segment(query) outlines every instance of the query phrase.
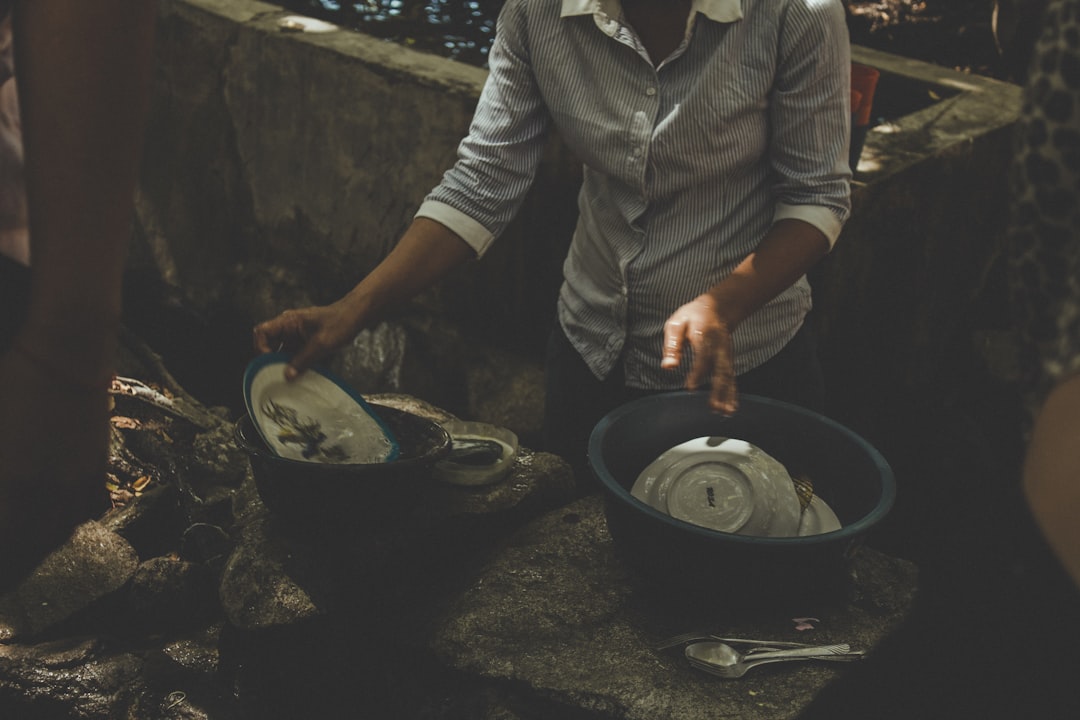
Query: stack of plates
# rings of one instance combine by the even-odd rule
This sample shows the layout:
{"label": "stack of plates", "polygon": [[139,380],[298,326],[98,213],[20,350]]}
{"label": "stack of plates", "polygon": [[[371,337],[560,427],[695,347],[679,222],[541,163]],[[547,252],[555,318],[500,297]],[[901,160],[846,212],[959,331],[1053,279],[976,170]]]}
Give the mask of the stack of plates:
{"label": "stack of plates", "polygon": [[816,495],[803,512],[790,476],[782,464],[760,449],[742,440],[720,437],[702,437],[678,445],[665,452],[640,474],[631,490],[632,495],[643,502],[678,519],[718,531],[748,535],[778,537],[816,534],[840,529],[841,525],[829,506]]}

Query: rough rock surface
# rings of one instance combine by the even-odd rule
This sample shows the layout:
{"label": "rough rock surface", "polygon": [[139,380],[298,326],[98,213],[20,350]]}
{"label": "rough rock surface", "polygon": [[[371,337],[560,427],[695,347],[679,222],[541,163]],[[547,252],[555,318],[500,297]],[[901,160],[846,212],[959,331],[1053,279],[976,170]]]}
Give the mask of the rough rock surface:
{"label": "rough rock surface", "polygon": [[470,677],[488,700],[485,718],[505,717],[513,708],[526,709],[522,716],[651,720],[655,718],[710,719],[722,717],[768,720],[797,717],[818,691],[845,671],[842,665],[818,662],[761,669],[735,683],[721,681],[689,668],[677,650],[657,652],[652,645],[669,635],[702,628],[728,636],[822,643],[844,642],[869,652],[906,616],[914,595],[917,573],[912,565],[863,548],[855,562],[856,581],[846,602],[802,609],[817,619],[814,631],[797,632],[789,614],[719,614],[696,602],[687,606],[637,580],[618,557],[606,527],[600,498],[590,497],[550,513],[529,524],[511,539],[457,601],[434,637],[434,649],[446,663]]}
{"label": "rough rock surface", "polygon": [[[240,539],[224,568],[220,588],[221,603],[229,622],[235,626],[247,630],[302,622],[322,613],[310,594],[289,570],[288,565],[295,554],[288,542],[278,540],[269,528],[273,521],[268,512],[253,499],[253,508],[239,516],[246,519],[240,531]],[[246,487],[246,491],[250,497],[254,488]],[[303,557],[299,557],[297,564],[303,564]]]}
{"label": "rough rock surface", "polygon": [[[439,717],[440,693],[428,683],[440,670],[428,663],[419,669],[412,654],[426,646],[431,624],[493,545],[526,521],[572,500],[574,487],[568,466],[555,456],[522,448],[510,474],[498,484],[484,487],[457,487],[425,478],[425,490],[407,514],[364,533],[307,535],[272,513],[260,499],[246,456],[236,445],[227,411],[204,407],[184,392],[152,352],[127,335],[122,372],[137,393],[115,397],[109,483],[115,507],[99,520],[85,524],[17,589],[0,599],[0,717],[37,718],[262,718],[335,717],[346,704],[387,717],[414,717],[423,708]],[[373,401],[440,422],[455,417],[437,406],[404,394],[368,396]]]}
{"label": "rough rock surface", "polygon": [[141,677],[144,662],[136,655],[117,651],[101,638],[86,639],[66,639],[31,645],[0,645],[0,708],[4,708],[3,698],[17,695],[20,702],[17,713],[10,713],[6,717],[81,718],[102,718],[125,717],[125,712],[138,705],[138,696],[146,689]]}
{"label": "rough rock surface", "polygon": [[128,542],[95,521],[80,525],[69,542],[48,556],[34,572],[14,590],[0,599],[0,641],[7,642],[25,636],[34,636],[70,618],[96,601],[123,586],[137,570],[138,559],[134,550]]}

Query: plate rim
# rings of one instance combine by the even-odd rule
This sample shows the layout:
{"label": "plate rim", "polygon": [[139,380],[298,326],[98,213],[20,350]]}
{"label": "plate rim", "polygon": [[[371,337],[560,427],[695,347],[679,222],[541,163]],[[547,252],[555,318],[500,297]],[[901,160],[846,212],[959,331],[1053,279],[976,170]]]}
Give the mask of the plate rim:
{"label": "plate rim", "polygon": [[[815,494],[808,505],[803,511],[799,527],[797,532],[797,536],[802,537],[808,537],[818,535],[825,535],[837,532],[843,529],[843,524],[827,502],[822,498]],[[801,532],[803,528],[803,522],[812,508],[814,517],[820,520],[822,508],[829,514],[830,518],[835,520],[837,527],[831,530],[813,532],[804,534]]]}

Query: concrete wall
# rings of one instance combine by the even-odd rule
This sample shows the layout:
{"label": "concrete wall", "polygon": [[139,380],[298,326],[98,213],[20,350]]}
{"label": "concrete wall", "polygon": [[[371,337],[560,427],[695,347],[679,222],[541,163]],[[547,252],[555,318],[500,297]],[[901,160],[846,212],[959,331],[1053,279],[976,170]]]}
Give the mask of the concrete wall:
{"label": "concrete wall", "polygon": [[[142,233],[132,259],[132,268],[161,275],[196,309],[262,318],[299,303],[331,301],[349,288],[391,248],[422,199],[455,159],[457,143],[467,130],[486,71],[352,32],[284,32],[278,23],[287,15],[280,7],[245,0],[161,0],[156,91],[148,131],[139,214]],[[577,180],[577,165],[553,144],[533,193],[564,208],[558,215],[529,202],[519,221],[489,258],[448,280],[449,295],[426,300],[455,315],[477,316],[485,326],[518,337],[517,317],[539,321],[532,296],[545,293],[552,304],[563,250],[548,243],[565,246]]]}
{"label": "concrete wall", "polygon": [[1007,174],[1011,156],[1012,130],[1021,105],[1020,87],[862,48],[854,48],[855,59],[924,86],[927,97],[949,97],[875,128],[868,137],[853,190],[853,213],[834,252],[815,273],[817,323],[823,338],[823,354],[837,382],[853,393],[881,397],[950,392],[953,388],[941,386],[985,372],[1004,381],[1009,375],[1004,247],[1008,211]]}
{"label": "concrete wall", "polygon": [[[195,312],[236,318],[239,327],[298,304],[329,302],[349,288],[388,251],[424,196],[453,161],[458,140],[466,130],[486,72],[349,31],[285,32],[280,24],[287,11],[250,0],[161,0],[157,78],[139,205],[140,236],[132,255],[133,274],[162,278]],[[833,254],[814,273],[823,354],[841,414],[872,424],[865,394],[896,390],[926,392],[947,380],[955,363],[988,363],[984,349],[1000,328],[983,309],[1001,304],[1000,264],[1009,133],[1021,103],[1017,87],[857,47],[854,59],[881,69],[883,95],[895,80],[926,95],[919,109],[871,131],[856,179],[854,215]],[[551,316],[579,178],[575,160],[555,141],[520,219],[491,253],[421,298],[401,315],[421,359],[440,379],[404,388],[454,411],[474,389],[448,398],[444,389],[470,368],[445,348],[463,349],[459,332],[536,361]]]}

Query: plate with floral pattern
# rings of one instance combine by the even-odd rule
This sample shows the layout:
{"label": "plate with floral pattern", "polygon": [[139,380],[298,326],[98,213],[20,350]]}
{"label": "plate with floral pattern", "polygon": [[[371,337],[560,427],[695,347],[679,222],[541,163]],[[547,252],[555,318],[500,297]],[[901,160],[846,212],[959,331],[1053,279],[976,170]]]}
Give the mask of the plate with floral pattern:
{"label": "plate with floral pattern", "polygon": [[243,385],[245,404],[259,433],[271,450],[281,457],[314,463],[367,464],[391,462],[399,455],[399,445],[389,428],[365,400],[342,380],[323,368],[310,368],[291,381],[286,380],[284,372],[290,357],[287,353],[267,353],[255,358],[246,368]]}

